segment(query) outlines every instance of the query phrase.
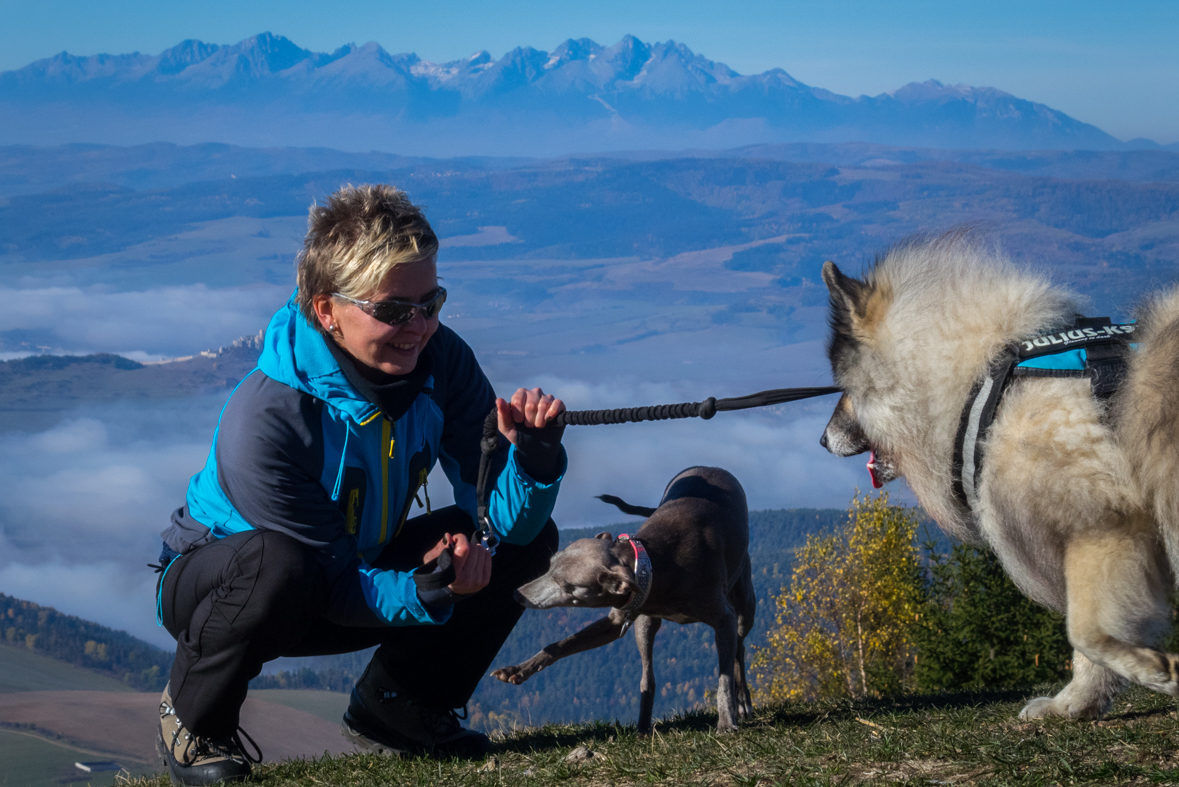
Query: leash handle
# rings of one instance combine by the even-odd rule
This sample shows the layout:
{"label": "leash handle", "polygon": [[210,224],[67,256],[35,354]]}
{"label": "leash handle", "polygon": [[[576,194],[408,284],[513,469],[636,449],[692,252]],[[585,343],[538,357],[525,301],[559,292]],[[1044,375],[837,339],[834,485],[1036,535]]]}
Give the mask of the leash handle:
{"label": "leash handle", "polygon": [[481,453],[476,487],[477,499],[477,517],[475,537],[494,557],[500,539],[492,529],[489,514],[489,494],[488,485],[490,480],[492,457],[499,445],[500,435],[498,428],[498,410],[494,406],[484,420],[482,437],[480,442]]}

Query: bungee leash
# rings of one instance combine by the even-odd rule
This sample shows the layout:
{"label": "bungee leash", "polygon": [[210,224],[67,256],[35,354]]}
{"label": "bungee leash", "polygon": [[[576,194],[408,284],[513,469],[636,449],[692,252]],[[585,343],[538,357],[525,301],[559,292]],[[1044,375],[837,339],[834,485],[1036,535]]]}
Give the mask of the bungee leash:
{"label": "bungee leash", "polygon": [[[761,407],[837,393],[842,390],[836,387],[809,387],[803,388],[773,389],[741,397],[718,399],[710,397],[700,402],[670,404],[605,410],[565,411],[553,418],[549,424],[571,426],[615,424],[690,418],[711,419],[716,413]],[[477,525],[475,537],[493,556],[500,539],[492,529],[489,516],[488,487],[491,471],[491,458],[499,446],[500,434],[498,428],[497,410],[493,408],[484,421],[480,462],[477,483]]]}

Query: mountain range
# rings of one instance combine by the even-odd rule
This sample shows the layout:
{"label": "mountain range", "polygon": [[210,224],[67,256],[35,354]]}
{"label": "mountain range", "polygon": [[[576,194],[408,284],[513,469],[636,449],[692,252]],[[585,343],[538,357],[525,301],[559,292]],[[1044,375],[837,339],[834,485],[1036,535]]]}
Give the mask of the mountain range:
{"label": "mountain range", "polygon": [[765,143],[853,141],[947,148],[1114,150],[1159,147],[1147,139],[1125,142],[1049,107],[991,88],[926,81],[875,96],[848,97],[801,83],[781,68],[745,76],[674,41],[650,44],[628,35],[609,48],[588,39],[567,40],[550,52],[520,46],[497,60],[485,51],[447,63],[430,63],[411,53],[391,55],[375,43],[343,46],[331,53],[312,52],[281,36],[264,33],[229,46],[187,40],[159,54],[57,55],[0,75],[0,144],[196,142],[217,141],[255,146],[294,145],[421,155],[548,155],[591,150],[722,148]]}

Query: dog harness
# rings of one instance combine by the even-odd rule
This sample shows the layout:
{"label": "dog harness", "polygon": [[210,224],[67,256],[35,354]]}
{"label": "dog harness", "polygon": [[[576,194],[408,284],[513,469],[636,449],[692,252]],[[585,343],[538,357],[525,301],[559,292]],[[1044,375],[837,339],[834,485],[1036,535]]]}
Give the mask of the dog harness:
{"label": "dog harness", "polygon": [[953,492],[958,501],[970,511],[978,507],[978,484],[981,473],[983,446],[1003,394],[1014,377],[1039,377],[1088,378],[1095,398],[1108,399],[1117,389],[1125,376],[1125,355],[1135,328],[1134,324],[1113,324],[1108,317],[1089,318],[1078,316],[1071,325],[1052,333],[1014,343],[992,363],[986,374],[973,386],[962,413],[955,441],[953,461]]}
{"label": "dog harness", "polygon": [[629,542],[634,550],[635,556],[635,580],[638,588],[631,593],[631,597],[621,609],[626,616],[619,636],[623,636],[639,615],[639,609],[645,604],[650,592],[652,581],[652,569],[649,556],[641,541],[626,534],[620,534],[617,540]]}

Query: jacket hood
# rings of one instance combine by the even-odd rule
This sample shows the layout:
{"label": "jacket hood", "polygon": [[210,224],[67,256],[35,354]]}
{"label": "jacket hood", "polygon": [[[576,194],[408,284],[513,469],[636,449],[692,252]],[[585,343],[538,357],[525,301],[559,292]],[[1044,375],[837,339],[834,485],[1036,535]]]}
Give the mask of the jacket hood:
{"label": "jacket hood", "polygon": [[349,382],[330,351],[323,336],[307,322],[295,301],[295,293],[272,318],[266,330],[258,368],[268,377],[317,398],[360,423],[367,422],[379,412],[378,408],[359,393]]}

